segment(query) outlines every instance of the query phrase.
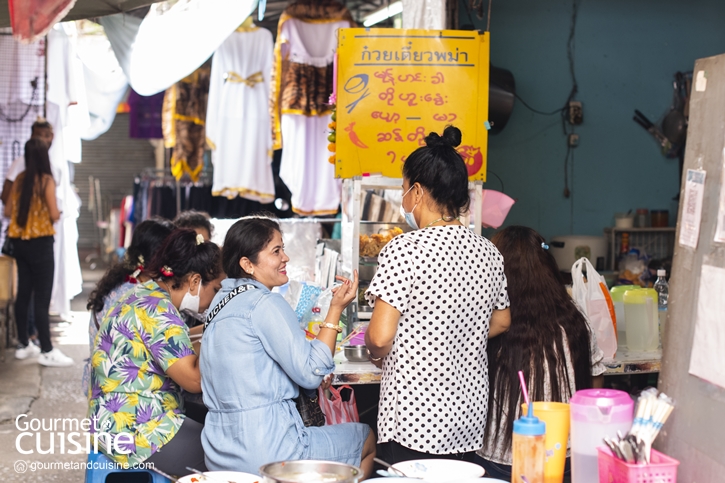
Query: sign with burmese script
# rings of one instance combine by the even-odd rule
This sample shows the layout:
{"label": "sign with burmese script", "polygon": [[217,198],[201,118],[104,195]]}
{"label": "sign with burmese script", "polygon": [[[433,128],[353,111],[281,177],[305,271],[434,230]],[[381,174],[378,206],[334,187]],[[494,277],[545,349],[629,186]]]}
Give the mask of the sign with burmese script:
{"label": "sign with burmese script", "polygon": [[486,170],[489,70],[489,34],[470,31],[375,29],[340,29],[339,34],[336,93],[336,177],[347,178],[371,173],[400,178],[403,163],[414,150],[423,145],[426,134],[433,131],[442,134],[446,125],[454,125],[462,131],[462,144],[457,148],[467,164],[470,180],[486,180]]}

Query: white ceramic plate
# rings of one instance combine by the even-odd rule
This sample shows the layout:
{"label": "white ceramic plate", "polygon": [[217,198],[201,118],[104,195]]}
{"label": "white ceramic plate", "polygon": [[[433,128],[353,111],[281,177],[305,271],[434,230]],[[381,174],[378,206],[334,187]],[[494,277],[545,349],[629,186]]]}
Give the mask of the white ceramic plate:
{"label": "white ceramic plate", "polygon": [[198,475],[188,475],[178,480],[179,483],[225,483],[229,482],[236,483],[262,483],[263,479],[262,477],[247,473],[239,472],[215,471],[203,473],[209,477],[206,480]]}
{"label": "white ceramic plate", "polygon": [[[396,478],[392,480],[386,477],[377,477],[375,478],[366,480],[366,482],[391,483],[427,483],[427,480],[424,480],[412,478]],[[502,480],[490,478],[482,477],[484,478],[474,478],[462,480],[456,483],[509,483],[509,482]]]}
{"label": "white ceramic plate", "polygon": [[393,468],[399,470],[409,477],[416,478],[421,478],[430,483],[440,483],[455,482],[482,477],[485,471],[482,467],[473,463],[465,462],[457,460],[435,459],[427,460],[415,460],[403,462],[393,465]]}

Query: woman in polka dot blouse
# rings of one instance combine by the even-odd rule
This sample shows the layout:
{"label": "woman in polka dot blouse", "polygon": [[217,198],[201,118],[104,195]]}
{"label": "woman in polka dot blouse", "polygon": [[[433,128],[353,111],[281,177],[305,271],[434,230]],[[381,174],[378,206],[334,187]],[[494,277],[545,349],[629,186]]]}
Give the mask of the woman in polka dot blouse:
{"label": "woman in polka dot blouse", "polygon": [[502,256],[491,242],[473,232],[457,219],[469,209],[468,174],[465,163],[455,148],[461,141],[461,131],[449,125],[441,136],[433,132],[426,137],[426,145],[413,152],[404,164],[402,210],[407,221],[416,231],[397,236],[381,251],[377,272],[365,295],[374,311],[366,335],[366,343],[372,360],[383,368],[378,423],[381,458],[390,463],[422,458],[452,458],[473,461],[476,450],[482,447],[488,404],[488,371],[487,340],[506,331],[510,323],[509,306]]}

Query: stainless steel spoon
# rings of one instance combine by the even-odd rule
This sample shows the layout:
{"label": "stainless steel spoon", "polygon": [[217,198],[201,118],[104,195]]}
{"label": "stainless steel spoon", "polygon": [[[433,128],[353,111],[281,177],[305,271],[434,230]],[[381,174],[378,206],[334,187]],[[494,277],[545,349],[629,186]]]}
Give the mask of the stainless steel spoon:
{"label": "stainless steel spoon", "polygon": [[378,458],[374,458],[374,461],[384,466],[389,470],[399,475],[400,476],[408,478],[415,478],[417,477],[410,477],[400,470],[395,468],[390,464]]}

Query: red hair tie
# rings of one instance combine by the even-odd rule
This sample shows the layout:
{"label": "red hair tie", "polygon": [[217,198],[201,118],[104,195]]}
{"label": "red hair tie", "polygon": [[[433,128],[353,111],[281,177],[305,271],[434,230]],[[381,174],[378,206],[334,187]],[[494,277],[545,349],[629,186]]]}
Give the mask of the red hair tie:
{"label": "red hair tie", "polygon": [[126,277],[126,281],[129,282],[134,283],[134,284],[138,283],[138,277],[143,270],[144,270],[144,266],[141,264],[139,264],[134,272],[130,275]]}
{"label": "red hair tie", "polygon": [[168,266],[164,265],[161,269],[160,272],[162,275],[168,278],[173,277],[174,274],[173,273],[172,269]]}

